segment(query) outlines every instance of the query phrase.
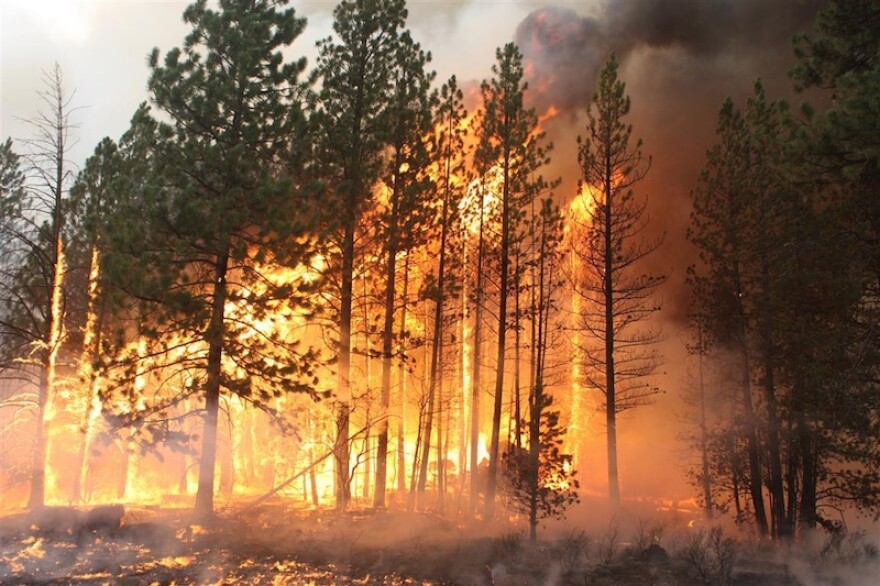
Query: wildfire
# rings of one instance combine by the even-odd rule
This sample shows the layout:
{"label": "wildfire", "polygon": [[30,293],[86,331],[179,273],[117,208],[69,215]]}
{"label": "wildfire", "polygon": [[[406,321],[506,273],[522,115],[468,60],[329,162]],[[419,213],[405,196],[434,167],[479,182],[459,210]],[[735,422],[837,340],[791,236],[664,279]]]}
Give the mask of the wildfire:
{"label": "wildfire", "polygon": [[540,125],[556,117],[560,112],[556,106],[552,105],[542,114],[538,118]]}

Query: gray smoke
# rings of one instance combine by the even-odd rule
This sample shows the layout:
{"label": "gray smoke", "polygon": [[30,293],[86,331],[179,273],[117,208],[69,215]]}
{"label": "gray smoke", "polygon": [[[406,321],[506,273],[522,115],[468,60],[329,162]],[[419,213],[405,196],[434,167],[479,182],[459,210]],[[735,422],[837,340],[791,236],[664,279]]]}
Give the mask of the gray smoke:
{"label": "gray smoke", "polygon": [[807,29],[822,1],[816,0],[796,1],[738,0],[631,0],[605,3],[601,15],[584,17],[570,8],[549,6],[532,11],[517,27],[515,38],[525,57],[535,106],[542,112],[552,104],[564,112],[582,108],[593,91],[596,75],[609,51],[615,51],[620,63],[625,62],[632,53],[643,48],[678,50],[690,60],[710,60],[724,53],[759,54],[780,43],[786,43],[794,32]]}

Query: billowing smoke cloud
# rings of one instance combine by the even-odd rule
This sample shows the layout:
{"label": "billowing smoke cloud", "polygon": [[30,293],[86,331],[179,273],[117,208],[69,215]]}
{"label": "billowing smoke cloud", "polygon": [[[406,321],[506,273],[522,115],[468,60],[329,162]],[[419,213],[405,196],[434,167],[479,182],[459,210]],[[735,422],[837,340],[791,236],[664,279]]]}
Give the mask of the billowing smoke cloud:
{"label": "billowing smoke cloud", "polygon": [[[683,428],[675,414],[683,410],[678,398],[688,360],[683,341],[690,300],[685,280],[686,268],[697,260],[696,252],[685,237],[691,206],[690,193],[705,162],[705,151],[714,143],[718,109],[728,95],[740,106],[751,93],[754,79],[761,77],[771,98],[803,99],[794,95],[787,72],[796,64],[790,39],[796,32],[808,31],[820,4],[819,0],[691,0],[622,0],[591,7],[584,3],[571,3],[561,7],[538,7],[520,21],[513,37],[524,54],[530,90],[527,99],[546,119],[543,126],[555,146],[547,175],[564,179],[555,196],[564,204],[574,196],[580,171],[577,165],[576,137],[584,132],[585,110],[607,53],[614,50],[621,65],[620,76],[632,101],[632,111],[625,121],[633,125],[633,137],[643,139],[643,152],[653,160],[649,174],[635,187],[636,197],[646,199],[649,218],[644,238],[665,238],[662,247],[644,260],[643,270],[670,275],[658,296],[663,308],[658,317],[667,340],[659,347],[665,361],[658,383],[667,392],[634,416],[638,423],[624,422],[617,430],[624,491],[630,494],[692,494],[679,471],[684,457],[677,437]],[[601,431],[592,450],[583,487],[602,478]],[[652,458],[644,458],[646,446],[652,446]],[[560,115],[550,118],[551,105]]]}
{"label": "billowing smoke cloud", "polygon": [[781,41],[787,42],[791,32],[806,28],[816,12],[818,1],[802,2],[768,2],[764,0],[722,0],[710,2],[691,0],[610,1],[598,16],[583,16],[570,8],[549,6],[532,11],[518,26],[514,38],[526,57],[534,104],[542,112],[552,105],[564,112],[583,107],[593,90],[597,73],[609,51],[614,50],[622,63],[639,48],[678,49],[691,58],[713,58],[726,51],[758,53]]}

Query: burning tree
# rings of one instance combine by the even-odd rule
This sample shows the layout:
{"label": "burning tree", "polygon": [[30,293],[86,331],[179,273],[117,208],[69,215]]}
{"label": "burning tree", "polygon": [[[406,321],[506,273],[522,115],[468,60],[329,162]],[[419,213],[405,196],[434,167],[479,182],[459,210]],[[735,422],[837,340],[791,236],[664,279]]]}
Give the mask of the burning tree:
{"label": "burning tree", "polygon": [[[115,385],[105,393],[117,419],[153,432],[152,441],[167,438],[180,431],[173,423],[186,415],[188,399],[205,397],[196,514],[209,516],[213,509],[218,417],[221,396],[228,394],[267,410],[272,398],[291,391],[314,393],[316,353],[300,348],[293,326],[308,310],[311,285],[303,272],[314,252],[300,211],[303,197],[294,182],[296,152],[304,146],[293,140],[303,135],[304,119],[300,102],[304,90],[298,79],[305,61],[285,63],[280,52],[302,32],[306,22],[278,2],[223,0],[216,12],[202,0],[187,7],[183,19],[193,27],[182,48],[170,50],[160,64],[158,48],[150,55],[152,100],[170,123],[154,122],[144,113],[135,120],[149,146],[148,170],[134,200],[126,202],[114,217],[107,258],[108,276],[134,299],[136,339],[115,356],[108,369],[115,372]],[[143,239],[133,243],[131,231],[118,229],[127,223],[137,225]],[[298,270],[278,274],[266,269],[274,265]],[[113,392],[129,399],[121,402],[113,399]]]}
{"label": "burning tree", "polygon": [[659,356],[652,346],[660,338],[657,331],[635,327],[660,309],[650,296],[667,277],[640,272],[639,263],[659,247],[661,240],[646,240],[642,235],[647,224],[646,202],[635,199],[632,188],[648,171],[651,161],[642,155],[641,141],[631,142],[632,127],[622,122],[630,109],[630,99],[625,93],[625,84],[618,79],[616,57],[611,53],[602,70],[597,89],[587,107],[588,120],[585,137],[579,138],[579,160],[582,174],[581,195],[590,201],[582,207],[587,211],[586,221],[573,229],[572,248],[580,266],[573,280],[574,293],[581,297],[580,327],[596,345],[587,344],[583,350],[586,362],[584,372],[588,384],[604,395],[607,431],[609,498],[616,505],[619,501],[619,489],[617,451],[617,414],[644,404],[660,391],[649,380],[659,362]]}
{"label": "burning tree", "polygon": [[322,81],[311,120],[318,138],[315,151],[314,172],[324,183],[326,190],[321,212],[330,241],[329,270],[333,271],[338,290],[338,304],[335,316],[338,328],[337,359],[338,378],[337,389],[336,494],[338,506],[344,508],[351,498],[350,451],[352,316],[356,254],[356,234],[362,217],[373,201],[373,190],[382,172],[390,127],[390,99],[400,47],[400,30],[404,25],[407,14],[403,0],[382,0],[377,2],[343,1],[334,9],[334,30],[339,39],[328,38],[320,42],[316,76]]}
{"label": "burning tree", "polygon": [[[463,96],[453,75],[440,89],[439,97],[434,106],[433,119],[435,126],[432,135],[431,150],[435,189],[431,192],[435,199],[430,205],[435,217],[428,233],[436,239],[427,246],[436,256],[436,264],[424,278],[422,296],[434,303],[431,321],[431,351],[429,369],[428,410],[422,445],[418,450],[420,458],[418,492],[422,497],[426,486],[434,417],[439,403],[438,396],[443,379],[444,350],[448,336],[447,327],[449,319],[447,312],[449,303],[459,291],[458,283],[461,246],[461,241],[456,232],[459,206],[464,192],[466,172],[464,165],[467,152],[464,142],[466,112],[462,102]],[[442,430],[442,419],[437,417],[437,447],[438,485],[442,483],[445,454],[439,438]]]}
{"label": "burning tree", "polygon": [[[382,179],[388,194],[388,200],[381,212],[380,234],[385,261],[384,312],[382,334],[382,361],[381,404],[374,498],[374,506],[384,506],[387,475],[387,459],[389,442],[388,421],[391,391],[392,363],[394,356],[394,332],[397,291],[397,267],[399,253],[407,254],[424,239],[425,227],[430,211],[428,197],[431,193],[432,183],[428,174],[429,156],[428,138],[431,132],[432,116],[430,88],[434,75],[424,70],[430,58],[406,33],[401,35],[393,77],[394,86],[389,97],[389,133],[390,153],[387,167]],[[430,418],[427,427],[430,431]]]}
{"label": "burning tree", "polygon": [[507,333],[510,328],[508,300],[519,278],[511,270],[511,259],[516,242],[525,236],[525,211],[547,184],[537,171],[549,162],[548,152],[553,147],[543,145],[544,133],[538,130],[538,119],[534,109],[525,108],[523,97],[528,85],[523,82],[523,58],[515,44],[510,43],[496,50],[496,63],[492,68],[494,77],[481,84],[483,108],[479,118],[478,137],[480,142],[476,152],[477,164],[488,170],[495,167],[499,178],[498,192],[494,194],[499,201],[499,220],[497,250],[498,275],[497,352],[490,454],[486,498],[485,518],[491,519],[494,513],[506,361]]}
{"label": "burning tree", "polygon": [[48,455],[51,449],[50,424],[58,408],[56,397],[60,391],[58,371],[61,348],[66,338],[65,321],[67,316],[65,251],[68,234],[65,227],[70,173],[68,154],[71,144],[71,95],[65,90],[61,68],[57,64],[52,72],[44,74],[45,90],[39,94],[45,108],[31,123],[36,136],[28,141],[30,170],[34,173],[33,181],[26,185],[10,141],[3,146],[4,180],[1,206],[2,210],[3,249],[0,260],[0,336],[3,346],[3,367],[38,390],[32,402],[36,412],[35,438],[31,470],[31,487],[29,506],[42,506],[45,500]]}
{"label": "burning tree", "polygon": [[90,457],[101,411],[99,370],[95,367],[100,361],[109,319],[110,302],[101,265],[104,248],[103,236],[107,215],[116,203],[117,193],[120,188],[123,157],[117,144],[109,138],[104,138],[99,144],[79,174],[71,189],[71,196],[76,212],[72,219],[76,229],[75,238],[79,256],[85,257],[87,276],[82,348],[78,365],[77,384],[85,391],[80,393],[81,403],[78,407],[82,414],[80,426],[82,437],[82,446],[77,455],[79,463],[75,468],[71,497],[72,502],[83,502]]}
{"label": "burning tree", "polygon": [[522,423],[530,428],[530,447],[525,449],[512,445],[503,456],[505,488],[506,493],[511,498],[509,506],[515,511],[529,516],[530,542],[537,542],[537,526],[539,521],[550,518],[563,519],[567,508],[579,502],[577,490],[579,485],[572,467],[572,456],[561,452],[564,433],[559,420],[559,411],[551,410],[552,400],[551,395],[544,395],[532,404],[531,412],[539,419]]}
{"label": "burning tree", "polygon": [[552,398],[549,392],[551,385],[551,365],[549,359],[558,343],[552,332],[558,332],[558,299],[563,282],[559,276],[562,258],[560,243],[563,236],[562,215],[549,197],[543,201],[539,214],[534,218],[535,260],[534,281],[529,285],[534,294],[530,309],[532,324],[531,346],[532,350],[528,420],[521,423],[513,433],[518,435],[521,427],[527,430],[528,447],[524,450],[518,437],[513,437],[505,457],[505,473],[515,508],[529,516],[531,542],[537,541],[537,521],[548,517],[561,518],[567,508],[578,501],[577,491],[578,485],[572,465],[572,456],[561,452],[563,431],[560,427],[558,411],[550,410]]}

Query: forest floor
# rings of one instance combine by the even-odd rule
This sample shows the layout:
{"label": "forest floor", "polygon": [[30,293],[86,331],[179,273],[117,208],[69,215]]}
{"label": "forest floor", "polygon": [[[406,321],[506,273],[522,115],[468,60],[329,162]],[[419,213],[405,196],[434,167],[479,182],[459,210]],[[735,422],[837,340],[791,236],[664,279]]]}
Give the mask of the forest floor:
{"label": "forest floor", "polygon": [[548,532],[532,547],[524,533],[513,525],[459,524],[432,514],[363,509],[340,513],[329,509],[305,510],[279,498],[253,508],[241,503],[224,507],[210,526],[193,523],[190,510],[128,506],[121,528],[82,531],[64,524],[62,515],[56,526],[35,527],[32,516],[24,512],[0,517],[0,584],[335,584],[394,585],[413,584],[510,585],[586,585],[603,586],[707,584],[754,585],[805,585],[815,583],[854,586],[880,584],[880,568],[875,535],[860,533],[838,540],[821,538],[812,546],[780,548],[758,542],[729,539],[720,529],[665,530],[661,523],[625,527],[615,521],[590,533],[573,529]]}

